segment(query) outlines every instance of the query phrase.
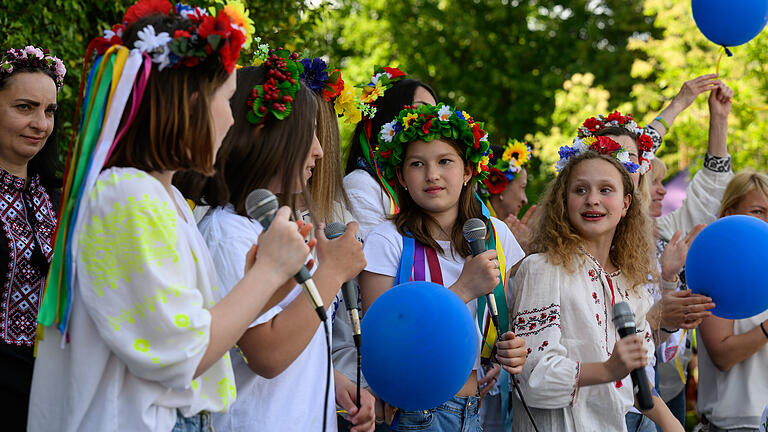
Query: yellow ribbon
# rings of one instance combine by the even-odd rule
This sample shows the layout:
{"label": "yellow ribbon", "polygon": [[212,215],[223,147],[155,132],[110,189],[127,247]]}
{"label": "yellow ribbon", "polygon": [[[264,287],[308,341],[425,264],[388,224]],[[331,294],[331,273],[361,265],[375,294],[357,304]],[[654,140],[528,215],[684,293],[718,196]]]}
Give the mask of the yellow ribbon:
{"label": "yellow ribbon", "polygon": [[[746,108],[756,111],[761,111],[768,110],[768,105],[756,106],[744,104],[741,104],[731,97],[731,101],[734,105],[738,104],[743,106]],[[720,67],[722,58],[727,52],[725,47],[723,47],[717,60],[716,67],[716,73],[719,77],[720,71]]]}

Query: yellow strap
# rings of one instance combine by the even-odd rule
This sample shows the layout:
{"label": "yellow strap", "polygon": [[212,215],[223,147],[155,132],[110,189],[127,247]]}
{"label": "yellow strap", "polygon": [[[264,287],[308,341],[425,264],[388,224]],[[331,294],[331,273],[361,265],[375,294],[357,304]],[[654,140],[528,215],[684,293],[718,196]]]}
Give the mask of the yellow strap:
{"label": "yellow strap", "polygon": [[684,385],[687,381],[685,371],[684,371],[681,359],[681,349],[684,345],[687,329],[685,329],[681,335],[681,339],[677,347],[675,358],[675,366]]}
{"label": "yellow strap", "polygon": [[[756,111],[761,111],[768,110],[768,105],[756,106],[744,104],[741,104],[731,97],[731,101],[734,105],[738,104],[743,106],[746,108]],[[725,47],[723,47],[717,60],[716,67],[716,74],[720,75],[720,69],[721,61],[723,57],[726,53]]]}
{"label": "yellow strap", "polygon": [[[488,317],[488,332],[484,339],[482,346],[481,357],[490,358],[498,336],[498,331],[490,320],[490,307],[486,304],[486,314]],[[507,283],[506,266],[506,260],[502,245],[496,229],[492,227],[492,230],[494,237],[501,276],[502,285],[506,296]],[[489,210],[493,216],[493,208],[488,204]]]}

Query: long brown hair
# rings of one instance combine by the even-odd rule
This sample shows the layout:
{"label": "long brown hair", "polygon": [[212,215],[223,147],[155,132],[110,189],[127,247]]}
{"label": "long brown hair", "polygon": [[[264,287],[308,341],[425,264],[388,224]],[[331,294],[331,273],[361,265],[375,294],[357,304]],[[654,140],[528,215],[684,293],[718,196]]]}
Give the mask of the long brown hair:
{"label": "long brown hair", "polygon": [[[229,75],[216,56],[210,56],[203,63],[191,68],[167,68],[162,71],[152,70],[135,118],[116,146],[105,167],[134,167],[145,171],[192,170],[205,175],[213,175],[213,127],[210,120],[210,105],[213,94],[217,88],[224,84]],[[175,16],[168,17],[155,14],[138,20],[126,29],[123,38],[126,46],[131,46],[138,39],[137,32],[148,25],[152,25],[158,33],[165,32],[172,34],[177,30],[183,30],[192,25],[191,21]],[[120,124],[126,121],[129,114],[127,109]],[[130,106],[134,94],[125,106]]]}
{"label": "long brown hair", "polygon": [[[291,193],[301,175],[306,158],[312,145],[317,105],[311,91],[303,82],[294,99],[291,114],[283,120],[279,120],[270,115],[259,126],[248,122],[246,115],[250,108],[247,103],[252,87],[265,83],[265,72],[263,67],[247,67],[237,70],[237,89],[230,102],[235,123],[226,136],[218,152],[215,166],[216,174],[208,180],[193,176],[178,176],[174,182],[186,197],[198,203],[216,207],[232,204],[237,214],[246,217],[245,200],[249,193],[258,188],[266,188],[274,177],[281,175],[281,192],[278,196],[281,203],[295,207],[295,194]],[[308,205],[312,201],[302,188],[305,201]]]}
{"label": "long brown hair", "polygon": [[609,255],[611,260],[623,273],[634,289],[649,282],[657,279],[657,270],[651,264],[653,245],[651,223],[647,206],[635,200],[637,194],[630,176],[622,164],[615,158],[592,151],[587,151],[571,160],[549,184],[541,200],[539,214],[534,223],[531,249],[533,253],[543,253],[554,265],[564,265],[570,272],[573,268],[574,258],[580,255],[579,246],[585,241],[571,224],[567,210],[567,202],[571,173],[578,164],[586,160],[601,159],[611,163],[621,175],[624,195],[632,195],[632,201],[626,214],[617,225]]}
{"label": "long brown hair", "polygon": [[317,161],[313,174],[309,181],[312,200],[311,216],[314,220],[327,223],[332,222],[334,202],[339,202],[348,208],[348,202],[346,194],[343,188],[341,160],[340,136],[337,118],[332,104],[319,93],[313,93],[318,106],[317,115],[317,127],[316,132],[323,151],[323,157]]}
{"label": "long brown hair", "polygon": [[[442,229],[436,220],[415,203],[409,193],[399,182],[395,182],[395,187],[399,201],[400,212],[390,217],[401,235],[407,235],[424,245],[432,248],[446,257],[446,253],[434,239],[431,233],[431,229]],[[446,233],[450,237],[453,250],[457,251],[462,258],[470,255],[471,251],[463,235],[463,224],[471,218],[485,219],[487,232],[486,239],[490,234],[489,221],[483,217],[481,208],[474,191],[475,180],[473,176],[463,188],[459,197],[457,218],[450,233]],[[441,138],[440,140],[449,144],[454,148],[466,167],[466,161],[463,156],[463,150],[461,146],[452,140]],[[396,168],[402,173],[403,162]],[[403,152],[407,155],[407,145]]]}

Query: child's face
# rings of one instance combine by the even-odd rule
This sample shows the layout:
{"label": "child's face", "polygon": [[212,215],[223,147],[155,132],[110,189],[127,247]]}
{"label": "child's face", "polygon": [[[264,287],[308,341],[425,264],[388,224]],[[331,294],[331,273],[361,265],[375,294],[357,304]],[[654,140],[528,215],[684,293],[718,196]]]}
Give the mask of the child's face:
{"label": "child's face", "polygon": [[621,175],[616,167],[609,162],[601,159],[590,159],[581,162],[574,167],[570,174],[567,196],[567,209],[569,219],[572,225],[583,238],[589,241],[612,240],[615,230],[621,219],[626,214],[631,202],[631,196],[624,193]]}
{"label": "child's face", "polygon": [[470,180],[471,173],[460,156],[452,145],[441,140],[426,142],[420,140],[408,144],[402,170],[398,172],[398,178],[402,186],[404,186],[416,204],[429,214],[437,214],[457,209],[460,196],[464,183]]}

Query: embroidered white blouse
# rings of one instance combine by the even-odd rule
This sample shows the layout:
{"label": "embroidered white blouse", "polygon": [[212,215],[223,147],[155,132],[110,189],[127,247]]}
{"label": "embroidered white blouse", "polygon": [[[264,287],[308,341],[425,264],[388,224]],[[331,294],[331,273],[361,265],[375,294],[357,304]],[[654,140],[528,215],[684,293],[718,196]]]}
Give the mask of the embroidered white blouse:
{"label": "embroidered white blouse", "polygon": [[199,377],[193,377],[209,342],[211,317],[208,309],[213,306],[216,275],[211,258],[184,199],[175,188],[171,197],[158,180],[144,172],[133,168],[113,168],[103,171],[80,209],[82,217],[78,219],[75,282],[67,343],[63,342],[58,330],[48,326],[43,340],[39,342],[31,393],[28,431],[170,431],[175,424],[178,410],[186,417],[204,410],[223,411],[234,401],[236,394],[230,358],[227,353]]}
{"label": "embroidered white blouse", "polygon": [[[650,359],[654,354],[653,342],[645,316],[652,303],[650,296],[642,286],[629,291],[629,284],[620,271],[608,275],[593,257],[583,252],[576,260],[574,271],[570,272],[564,267],[551,264],[543,254],[534,254],[525,259],[515,277],[515,297],[513,326],[515,334],[525,339],[529,353],[523,372],[517,379],[540,430],[557,431],[626,431],[625,414],[633,404],[632,384],[629,375],[620,381],[580,388],[577,384],[581,362],[603,362],[609,358],[618,336],[612,321],[612,304],[627,300],[635,314],[637,332],[642,337]],[[516,431],[533,431],[532,427],[519,400],[513,397],[515,414],[512,428]]]}

